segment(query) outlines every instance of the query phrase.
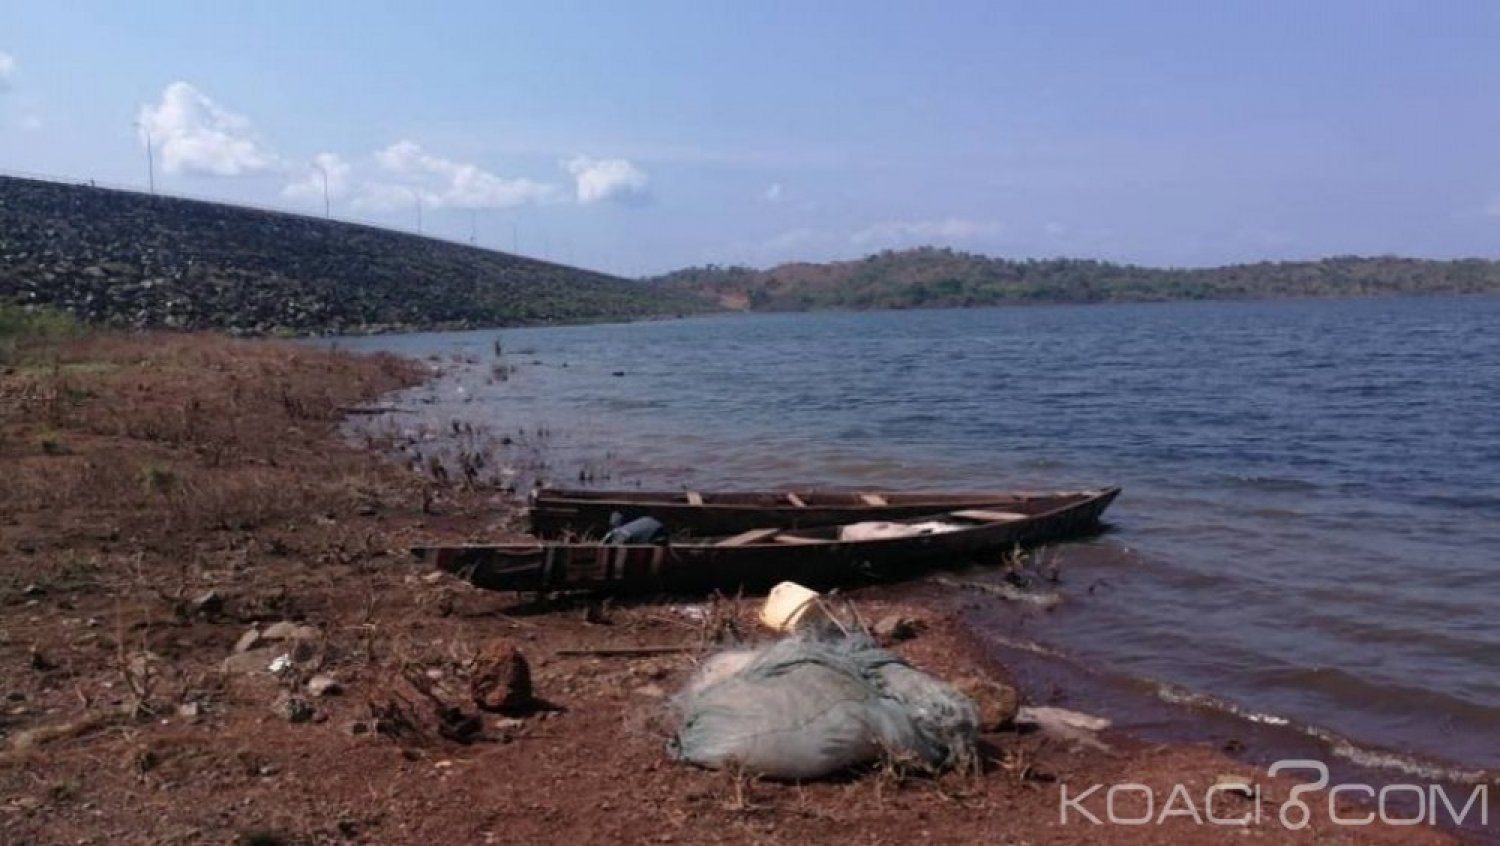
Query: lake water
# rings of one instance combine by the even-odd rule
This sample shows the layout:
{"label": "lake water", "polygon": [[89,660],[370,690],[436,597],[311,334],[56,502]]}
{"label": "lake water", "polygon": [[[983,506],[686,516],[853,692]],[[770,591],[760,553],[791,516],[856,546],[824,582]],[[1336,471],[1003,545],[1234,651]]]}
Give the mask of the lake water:
{"label": "lake water", "polygon": [[[1500,766],[1500,298],[1131,305],[721,317],[657,323],[378,337],[339,343],[450,360],[447,376],[400,399],[422,413],[397,417],[400,426],[441,434],[460,418],[512,439],[491,466],[524,486],[533,473],[554,483],[706,489],[816,484],[903,488],[1062,488],[1122,484],[1125,492],[1107,515],[1114,532],[1057,550],[1067,602],[1045,616],[997,605],[986,629],[1043,643],[1075,659],[1154,684],[1169,699],[1211,694],[1223,707],[1474,769]],[[512,373],[497,379],[493,343],[498,337]]]}

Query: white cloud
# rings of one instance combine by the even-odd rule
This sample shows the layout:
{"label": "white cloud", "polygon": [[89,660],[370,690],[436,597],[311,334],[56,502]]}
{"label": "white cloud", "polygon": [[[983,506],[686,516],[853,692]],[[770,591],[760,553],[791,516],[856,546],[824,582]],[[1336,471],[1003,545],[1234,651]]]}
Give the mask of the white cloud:
{"label": "white cloud", "polygon": [[276,156],[265,148],[256,136],[249,121],[244,117],[224,109],[189,83],[177,81],[164,88],[160,104],[140,108],[138,121],[149,134],[167,173],[189,172],[225,176],[235,176],[265,171],[277,164]]}
{"label": "white cloud", "polygon": [[585,156],[578,156],[563,162],[563,167],[575,178],[577,199],[580,204],[589,204],[610,200],[618,202],[637,202],[645,200],[649,196],[647,174],[625,159],[595,159]]}
{"label": "white cloud", "polygon": [[328,198],[336,199],[345,196],[351,185],[352,166],[335,153],[321,153],[314,157],[302,178],[288,183],[283,189],[282,194],[287,198],[317,203],[321,204],[324,199],[325,177]]}
{"label": "white cloud", "polygon": [[855,245],[929,243],[952,243],[997,235],[1004,229],[1003,225],[997,221],[949,218],[940,220],[908,221],[893,221],[881,223],[856,232],[849,238]]}
{"label": "white cloud", "polygon": [[16,65],[16,61],[12,55],[4,51],[0,51],[0,91],[7,90],[10,86],[10,81],[15,71]]}
{"label": "white cloud", "polygon": [[387,212],[413,206],[421,195],[425,204],[431,205],[431,199],[412,186],[395,184],[384,182],[368,182],[361,184],[352,201],[353,208],[360,211]]}
{"label": "white cloud", "polygon": [[1500,195],[1497,195],[1491,199],[1485,209],[1486,214],[1491,216],[1500,217]]}
{"label": "white cloud", "polygon": [[407,187],[375,183],[368,185],[360,201],[365,207],[376,208],[389,204],[403,191],[409,205],[412,190],[419,191],[425,203],[434,207],[485,208],[509,207],[555,199],[560,195],[558,187],[523,178],[504,178],[473,164],[454,161],[430,154],[412,141],[401,141],[375,153],[375,162],[380,169],[412,184]]}
{"label": "white cloud", "polygon": [[26,114],[20,120],[20,128],[24,131],[31,132],[40,131],[43,127],[44,123],[41,117],[35,114]]}
{"label": "white cloud", "polygon": [[784,191],[782,183],[773,183],[761,194],[762,198],[768,202],[775,203],[779,202],[783,197]]}

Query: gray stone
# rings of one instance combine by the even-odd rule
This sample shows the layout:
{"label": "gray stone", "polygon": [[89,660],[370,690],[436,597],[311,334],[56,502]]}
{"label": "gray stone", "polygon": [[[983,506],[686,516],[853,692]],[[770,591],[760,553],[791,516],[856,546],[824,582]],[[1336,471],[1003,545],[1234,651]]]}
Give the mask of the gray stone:
{"label": "gray stone", "polygon": [[307,691],[314,697],[322,697],[338,695],[343,692],[343,687],[336,679],[327,675],[320,674],[312,677],[306,684]]}
{"label": "gray stone", "polygon": [[222,613],[224,606],[224,597],[215,590],[210,590],[192,599],[191,604],[192,609],[195,613],[212,616]]}
{"label": "gray stone", "polygon": [[301,625],[287,621],[282,621],[267,627],[261,634],[264,639],[276,641],[291,640],[314,640],[320,637],[321,633],[315,626]]}
{"label": "gray stone", "polygon": [[261,632],[255,628],[251,628],[242,635],[234,646],[234,653],[244,653],[255,649],[261,645],[264,638]]}
{"label": "gray stone", "polygon": [[271,662],[278,655],[277,650],[271,647],[264,647],[234,654],[225,659],[221,664],[221,669],[225,672],[235,674],[246,674],[262,672],[266,672]]}
{"label": "gray stone", "polygon": [[307,700],[299,696],[284,692],[277,697],[272,706],[273,713],[285,720],[292,723],[301,723],[310,721],[315,716],[315,709]]}

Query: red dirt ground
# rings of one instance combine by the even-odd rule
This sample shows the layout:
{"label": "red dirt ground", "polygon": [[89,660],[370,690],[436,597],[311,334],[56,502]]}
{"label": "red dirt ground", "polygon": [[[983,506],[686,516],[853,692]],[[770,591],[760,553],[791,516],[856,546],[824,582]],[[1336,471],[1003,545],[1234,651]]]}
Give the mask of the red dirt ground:
{"label": "red dirt ground", "polygon": [[[516,508],[498,492],[433,483],[338,435],[343,410],[422,378],[409,362],[209,336],[94,336],[59,348],[36,349],[0,373],[0,840],[8,844],[200,844],[651,842],[1029,843],[1446,843],[1452,839],[1427,827],[1284,830],[1275,812],[1293,782],[1271,779],[1205,745],[1152,746],[1106,731],[1100,747],[1010,729],[987,736],[983,772],[920,779],[880,769],[814,785],[750,781],[673,762],[664,751],[671,724],[665,702],[727,630],[756,639],[755,600],[528,604],[509,594],[486,594],[425,571],[403,551],[416,539],[491,539],[515,532]],[[1265,786],[1262,822],[1241,829],[1199,825],[1186,818],[1137,828],[1059,822],[1059,790],[1125,782],[1150,784],[1164,800],[1171,784],[1185,782],[1200,809],[1205,788],[1223,773],[1243,773]],[[529,658],[536,694],[551,707],[514,718],[478,712],[467,694],[474,656],[493,639],[505,639]],[[959,623],[934,609],[904,608],[927,623],[920,636],[896,647],[916,665],[943,678],[1006,675],[986,662]],[[276,641],[225,667],[245,631],[283,621],[312,626],[303,642]],[[681,644],[684,652],[644,657],[570,656],[564,649]],[[314,673],[334,676],[343,692],[312,698],[302,685]],[[856,590],[852,596],[867,620],[899,606]],[[288,721],[292,694],[312,707],[308,720]],[[264,668],[282,653],[297,659],[282,677]],[[1086,805],[1102,817],[1102,798]]]}

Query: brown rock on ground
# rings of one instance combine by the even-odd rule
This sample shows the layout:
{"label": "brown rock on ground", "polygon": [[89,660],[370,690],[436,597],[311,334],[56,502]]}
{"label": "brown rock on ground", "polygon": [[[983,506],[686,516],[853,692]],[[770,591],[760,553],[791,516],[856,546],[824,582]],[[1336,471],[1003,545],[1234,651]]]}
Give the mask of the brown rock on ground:
{"label": "brown rock on ground", "polygon": [[534,703],[530,669],[525,657],[515,645],[503,638],[489,641],[476,659],[470,685],[471,695],[478,706],[486,710],[505,713],[512,713],[526,709]]}
{"label": "brown rock on ground", "polygon": [[968,676],[955,683],[956,689],[972,700],[979,709],[981,731],[987,733],[995,732],[1013,722],[1019,710],[1019,697],[1017,691],[1009,685],[987,678],[976,676]]}
{"label": "brown rock on ground", "polygon": [[924,626],[923,621],[898,613],[890,613],[878,620],[871,629],[871,633],[883,644],[890,644],[909,640],[917,636]]}

